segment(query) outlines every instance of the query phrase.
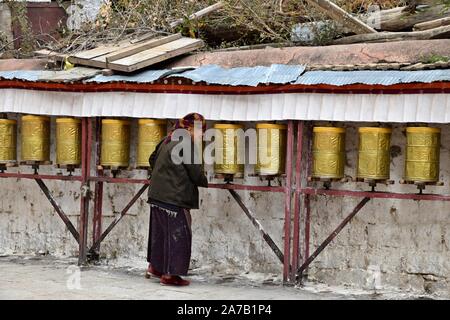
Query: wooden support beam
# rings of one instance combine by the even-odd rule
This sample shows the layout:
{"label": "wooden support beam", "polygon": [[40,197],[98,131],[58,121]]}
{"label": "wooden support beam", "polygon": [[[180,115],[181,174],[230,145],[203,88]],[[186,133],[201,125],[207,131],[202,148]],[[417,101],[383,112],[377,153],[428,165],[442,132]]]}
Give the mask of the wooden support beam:
{"label": "wooden support beam", "polygon": [[387,42],[409,40],[424,40],[435,39],[439,38],[450,37],[450,25],[423,31],[407,32],[383,32],[375,34],[370,34],[358,35],[342,38],[333,42],[336,44],[349,44],[365,42],[365,43],[382,42]]}
{"label": "wooden support beam", "polygon": [[332,2],[327,0],[306,0],[307,2],[321,11],[337,22],[350,29],[357,34],[364,34],[377,33],[377,31],[368,25],[357,18],[351,15],[341,8]]}
{"label": "wooden support beam", "polygon": [[35,53],[37,57],[46,57],[51,58],[55,60],[60,62],[64,62],[67,57],[67,55],[57,52],[45,49],[41,49],[43,50],[34,51],[34,55]]}
{"label": "wooden support beam", "polygon": [[408,10],[408,7],[399,7],[387,10],[383,10],[360,16],[360,19],[364,21],[378,21],[379,25],[374,28],[385,31],[405,31],[410,30],[417,24],[443,18],[450,16],[450,10],[448,6],[440,5],[436,5],[432,6],[419,7],[412,11]]}
{"label": "wooden support beam", "polygon": [[442,18],[434,20],[416,24],[413,29],[415,31],[422,31],[437,28],[443,26],[445,26],[450,25],[450,17],[444,17],[446,18]]}

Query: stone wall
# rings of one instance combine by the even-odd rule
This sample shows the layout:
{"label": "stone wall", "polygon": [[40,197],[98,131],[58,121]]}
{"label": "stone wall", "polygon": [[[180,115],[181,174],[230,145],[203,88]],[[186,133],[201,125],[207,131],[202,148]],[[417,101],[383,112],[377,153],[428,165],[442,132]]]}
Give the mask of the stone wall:
{"label": "stone wall", "polygon": [[[8,43],[12,42],[13,38],[12,30],[11,25],[11,13],[9,8],[7,4],[3,3],[0,2],[0,49],[5,45]],[[1,56],[1,49],[0,51],[0,58]]]}

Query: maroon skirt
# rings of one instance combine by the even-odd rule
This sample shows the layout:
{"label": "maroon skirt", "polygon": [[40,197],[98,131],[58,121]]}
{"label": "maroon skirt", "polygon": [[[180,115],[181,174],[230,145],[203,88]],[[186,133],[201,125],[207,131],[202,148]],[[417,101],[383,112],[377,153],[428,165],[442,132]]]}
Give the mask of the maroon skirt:
{"label": "maroon skirt", "polygon": [[175,206],[154,201],[150,201],[150,222],[147,261],[152,265],[155,270],[168,275],[187,275],[190,263],[192,238],[191,227],[191,219],[189,210]]}

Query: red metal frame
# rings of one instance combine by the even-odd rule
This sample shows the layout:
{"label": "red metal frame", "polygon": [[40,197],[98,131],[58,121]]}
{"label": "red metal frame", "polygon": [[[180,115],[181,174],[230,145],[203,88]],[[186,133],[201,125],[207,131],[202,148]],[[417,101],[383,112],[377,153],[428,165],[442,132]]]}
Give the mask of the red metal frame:
{"label": "red metal frame", "polygon": [[[302,185],[302,181],[307,177],[311,166],[311,149],[312,131],[311,122],[289,121],[288,130],[288,144],[286,168],[286,185],[282,187],[240,185],[236,184],[211,184],[210,188],[229,190],[244,190],[266,192],[281,192],[285,194],[283,277],[284,281],[292,280],[300,262],[306,262],[309,257],[311,214],[310,199],[311,195],[360,197],[367,198],[439,201],[450,201],[450,195],[428,194],[414,194],[379,192],[365,192],[346,190],[325,190]],[[33,82],[18,80],[0,80],[0,88],[33,89],[47,91],[80,92],[94,92],[125,91],[159,93],[212,94],[263,94],[296,93],[383,94],[409,94],[450,93],[450,83],[446,82],[399,84],[387,86],[382,85],[353,84],[344,86],[322,85],[270,85],[257,87],[210,85],[203,83],[196,84],[184,79],[174,78],[167,83],[164,79],[151,84],[115,83],[61,83]],[[80,252],[79,263],[86,263],[87,233],[90,191],[89,187],[91,181],[95,183],[95,193],[93,223],[93,244],[94,254],[98,255],[102,234],[102,207],[104,183],[130,183],[148,185],[150,181],[143,179],[115,178],[104,176],[103,171],[97,167],[93,177],[90,172],[91,154],[91,147],[93,139],[91,118],[83,120],[83,154],[82,175],[77,177],[13,173],[0,173],[0,178],[44,179],[81,182],[83,191],[81,199],[79,237]],[[100,159],[100,118],[96,118],[97,124],[95,164]],[[297,123],[297,157],[293,167],[294,127]],[[291,251],[291,237],[292,199],[294,200],[293,217],[292,254]],[[50,201],[63,219],[63,213],[46,194]],[[303,144],[307,143],[306,158],[302,159]],[[302,245],[300,234],[303,229],[303,243]],[[292,179],[292,173],[295,172],[294,185]]]}
{"label": "red metal frame", "polygon": [[304,272],[307,268],[315,259],[337,236],[351,220],[367,203],[371,198],[365,197],[354,209],[341,223],[323,242],[314,252],[311,256],[309,256],[303,264],[297,269],[296,280],[297,282],[302,280]]}
{"label": "red metal frame", "polygon": [[87,261],[87,245],[88,223],[90,196],[90,183],[89,181],[91,161],[90,163],[91,155],[91,142],[90,138],[92,135],[92,123],[90,118],[82,118],[82,176],[81,197],[80,220],[79,260],[79,265],[84,265]]}
{"label": "red metal frame", "polygon": [[45,195],[54,208],[57,213],[66,225],[68,229],[71,233],[77,242],[80,243],[80,235],[68,217],[64,212],[63,210],[53,197],[50,192],[48,188],[42,180],[43,179],[35,179],[35,180]]}
{"label": "red metal frame", "polygon": [[[82,118],[82,146],[81,157],[82,161],[81,166],[81,175],[79,176],[68,175],[66,176],[58,174],[54,175],[42,175],[38,173],[32,174],[28,173],[12,172],[8,172],[0,173],[0,178],[10,178],[35,180],[46,197],[77,242],[79,246],[79,265],[83,264],[87,261],[85,257],[87,238],[86,240],[87,230],[87,219],[89,208],[89,184],[87,179],[89,170],[89,163],[85,163],[85,159],[90,156],[90,146],[86,139],[89,134],[90,129],[89,120],[86,118]],[[43,180],[70,181],[75,181],[80,182],[82,191],[80,207],[80,215],[79,230],[77,230],[56,200],[54,198]]]}
{"label": "red metal frame", "polygon": [[[298,122],[297,143],[297,150],[301,151],[306,143],[306,152],[298,152],[296,162],[296,177],[294,201],[295,201],[294,212],[294,234],[293,257],[292,262],[294,270],[296,270],[296,281],[300,283],[308,267],[315,259],[332,241],[339,233],[364,206],[371,199],[392,199],[405,200],[428,201],[450,201],[450,195],[434,194],[410,193],[381,192],[373,191],[360,191],[331,189],[327,189],[309,186],[303,187],[301,183],[303,177],[310,176],[310,172],[312,156],[312,122]],[[311,256],[309,253],[311,216],[310,197],[317,195],[326,196],[363,198],[361,202],[356,207],[315,251]],[[299,242],[301,229],[300,225],[303,222],[304,229],[304,252],[302,252]],[[298,267],[298,257],[302,257],[303,264]],[[303,195],[303,211],[300,204]],[[297,226],[297,219],[303,219],[303,221],[299,221]]]}
{"label": "red metal frame", "polygon": [[100,244],[113,229],[122,219],[127,213],[129,210],[141,196],[149,186],[148,184],[144,184],[139,191],[124,208],[121,213],[95,241],[93,245],[90,250],[90,253],[95,253],[96,251],[98,255],[98,253]]}
{"label": "red metal frame", "polygon": [[[96,167],[96,177],[90,177],[91,181],[95,182],[94,210],[93,217],[93,243],[96,244],[101,237],[102,229],[102,223],[103,201],[103,185],[104,181],[100,179],[104,176],[103,169],[100,169],[100,163],[101,147],[100,143],[101,139],[101,118],[96,118],[96,137],[99,137],[95,139],[96,157],[95,161]],[[93,246],[90,251],[91,257],[98,258],[100,247],[100,242],[97,246]],[[92,143],[93,136],[89,137],[89,138]]]}
{"label": "red metal frame", "polygon": [[[268,234],[261,231],[263,237],[278,257],[283,259],[283,278],[285,282],[300,278],[314,260],[332,241],[347,224],[361,209],[369,199],[393,199],[427,201],[450,201],[450,195],[434,194],[403,193],[325,189],[309,186],[302,183],[309,174],[311,163],[312,122],[295,121],[289,121],[288,128],[286,167],[286,182],[284,186],[257,186],[227,183],[221,184],[209,184],[210,188],[228,190],[254,225],[260,226],[257,220],[240,199],[236,192],[238,190],[264,192],[273,192],[284,193],[284,245],[283,252],[278,248]],[[150,183],[149,179],[117,178],[105,176],[102,169],[98,166],[100,157],[101,118],[82,118],[82,156],[81,175],[77,176],[47,175],[5,172],[0,174],[0,178],[15,178],[35,180],[71,233],[79,244],[79,264],[83,266],[87,261],[88,255],[93,258],[98,257],[101,243],[105,238],[122,219],[147,188]],[[364,198],[360,204],[319,247],[311,256],[309,255],[311,215],[310,199],[312,195]],[[131,200],[116,219],[102,233],[102,213],[103,189],[105,183],[142,184],[141,190]],[[80,215],[79,230],[74,227],[60,206],[51,195],[43,180],[78,181],[81,185]],[[93,244],[88,252],[87,235],[91,194],[90,185],[92,181],[95,185],[95,191],[93,221]],[[91,170],[91,162],[97,164],[93,176]],[[97,123],[95,137],[93,131],[93,120]],[[95,140],[96,153],[92,153],[92,147]],[[296,158],[294,162],[294,145],[296,145]],[[293,228],[291,228],[291,218],[293,218]],[[295,125],[298,134],[294,135]],[[303,237],[299,236],[303,230]]]}
{"label": "red metal frame", "polygon": [[294,121],[288,121],[287,140],[286,170],[285,210],[284,233],[284,247],[283,280],[285,282],[290,280],[291,265],[290,260],[291,230],[291,217],[292,183],[292,174],[293,170],[292,165],[293,154],[294,144]]}
{"label": "red metal frame", "polygon": [[[299,249],[300,243],[300,210],[301,212],[300,202],[301,194],[298,192],[294,192],[294,215],[293,238],[293,243],[292,266],[292,272],[296,272],[294,271],[297,270],[300,256],[301,253]],[[302,172],[301,167],[302,163],[301,162],[302,157],[297,155],[302,155],[303,151],[303,129],[304,125],[303,122],[298,122],[297,127],[297,147],[296,151],[297,157],[296,156],[295,175],[295,189],[301,188],[301,181],[302,177],[301,172]],[[291,278],[296,275],[291,274]]]}
{"label": "red metal frame", "polygon": [[[283,270],[283,277],[284,281],[292,280],[290,259],[291,251],[290,247],[291,239],[290,235],[291,231],[291,197],[293,189],[291,184],[293,151],[294,141],[294,122],[289,120],[288,129],[288,136],[286,164],[286,174],[287,178],[285,187],[269,186],[256,186],[227,183],[223,184],[209,184],[209,188],[228,190],[244,212],[249,218],[254,225],[258,227],[264,239],[284,265]],[[101,121],[97,117],[96,124],[96,131],[95,140],[96,150],[94,163],[97,163],[96,175],[87,177],[89,181],[95,182],[95,194],[93,220],[93,244],[89,251],[89,254],[92,259],[99,259],[100,244],[128,212],[131,207],[143,193],[150,183],[149,179],[143,179],[125,178],[104,176],[103,171],[99,165],[99,160],[101,156],[100,139],[101,141]],[[235,191],[240,190],[266,192],[276,192],[285,194],[285,217],[284,232],[285,236],[284,243],[284,254],[278,248],[272,239],[265,231],[260,229],[260,224],[241,200],[239,196]],[[143,186],[121,213],[108,227],[103,233],[101,229],[102,223],[102,198],[104,183],[142,184]],[[88,141],[93,141],[94,136],[88,135]]]}
{"label": "red metal frame", "polygon": [[268,233],[266,232],[261,224],[254,216],[251,212],[245,205],[241,198],[236,192],[235,190],[231,189],[228,190],[233,197],[247,216],[251,221],[254,226],[258,229],[261,235],[266,242],[272,250],[277,256],[279,258],[280,262],[284,264],[286,262],[286,258],[285,256],[275,243]]}

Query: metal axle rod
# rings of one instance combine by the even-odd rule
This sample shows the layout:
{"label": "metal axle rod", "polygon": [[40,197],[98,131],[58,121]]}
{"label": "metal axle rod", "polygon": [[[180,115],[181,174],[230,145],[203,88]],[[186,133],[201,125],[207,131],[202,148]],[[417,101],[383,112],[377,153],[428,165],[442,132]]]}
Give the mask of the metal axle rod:
{"label": "metal axle rod", "polygon": [[70,220],[59,205],[54,199],[51,194],[48,188],[45,184],[41,179],[35,179],[35,180],[52,205],[59,216],[63,221],[77,242],[79,243],[79,234],[78,232]]}
{"label": "metal axle rod", "polygon": [[96,251],[100,244],[106,237],[122,219],[127,213],[129,210],[145,191],[149,186],[150,185],[144,185],[132,199],[122,211],[119,216],[116,217],[116,218],[108,227],[97,240],[93,245],[89,251],[92,255]]}
{"label": "metal axle rod", "polygon": [[334,239],[343,229],[360,210],[366,205],[371,198],[365,197],[344,220],[332,233],[314,252],[297,270],[296,281],[298,283],[302,280],[303,273],[308,267],[315,259]]}
{"label": "metal axle rod", "polygon": [[241,198],[236,192],[235,190],[231,189],[228,190],[233,197],[239,205],[255,227],[259,230],[264,239],[268,244],[273,251],[277,256],[281,262],[282,263],[284,263],[284,255],[282,252],[275,243],[270,236],[263,228],[261,224],[253,215],[247,207],[246,207]]}

